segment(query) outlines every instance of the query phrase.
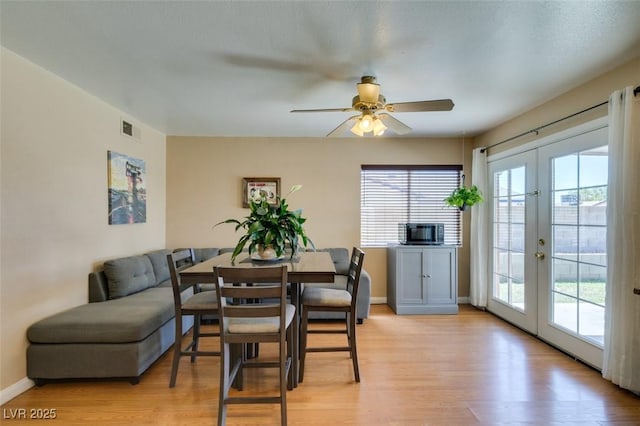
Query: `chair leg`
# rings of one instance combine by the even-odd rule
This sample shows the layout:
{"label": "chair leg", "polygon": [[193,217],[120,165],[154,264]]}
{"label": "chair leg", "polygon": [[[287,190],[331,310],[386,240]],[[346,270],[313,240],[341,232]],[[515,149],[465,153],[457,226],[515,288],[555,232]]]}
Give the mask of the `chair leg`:
{"label": "chair leg", "polygon": [[229,344],[222,344],[220,354],[220,385],[219,392],[218,415],[218,426],[223,426],[226,422],[227,409],[226,400],[227,399],[230,385],[230,355]]}
{"label": "chair leg", "polygon": [[350,318],[349,325],[349,330],[350,330],[348,335],[350,351],[353,364],[355,380],[356,382],[360,382],[359,368],[358,363],[357,353],[356,336],[356,322],[355,315],[352,314]]}
{"label": "chair leg", "polygon": [[197,355],[194,354],[198,351],[200,331],[200,323],[201,319],[200,315],[194,315],[194,322],[192,340],[191,350],[193,353],[191,356],[191,363],[195,363]]}
{"label": "chair leg", "polygon": [[[352,348],[351,342],[352,338],[350,324],[350,319],[349,314],[347,311],[345,314],[345,323],[344,321],[345,329],[345,333],[347,337],[347,344],[350,349]],[[351,359],[353,358],[350,350],[349,357]]]}
{"label": "chair leg", "polygon": [[[280,366],[279,370],[280,376],[280,395],[281,417],[281,426],[287,426],[287,405],[286,401],[287,385],[286,362],[287,360],[286,351],[281,340],[281,343],[279,344],[280,362]],[[284,344],[286,345],[286,341]]]}
{"label": "chair leg", "polygon": [[293,347],[292,349],[293,341],[293,327],[289,326],[287,330],[287,339],[286,343],[287,347],[287,355],[286,359],[291,361],[288,371],[287,378],[287,390],[294,390],[293,381],[293,364],[292,366],[293,358],[293,353],[292,355]]}
{"label": "chair leg", "polygon": [[299,357],[299,377],[298,382],[302,384],[304,377],[305,360],[307,345],[308,319],[308,313],[303,304],[301,311],[300,341],[299,348],[300,346]]}
{"label": "chair leg", "polygon": [[182,347],[182,315],[175,315],[175,333],[172,368],[170,382],[169,387],[171,388],[175,387],[179,363],[180,362]]}

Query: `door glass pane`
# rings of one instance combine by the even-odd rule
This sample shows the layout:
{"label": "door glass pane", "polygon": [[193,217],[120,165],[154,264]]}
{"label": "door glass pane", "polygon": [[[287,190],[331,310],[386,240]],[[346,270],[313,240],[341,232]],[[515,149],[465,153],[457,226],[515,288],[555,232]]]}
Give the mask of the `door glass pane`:
{"label": "door glass pane", "polygon": [[607,188],[606,186],[596,186],[580,190],[580,204],[581,224],[586,225],[593,225],[606,226],[606,218]]}
{"label": "door glass pane", "polygon": [[553,245],[553,254],[554,258],[560,258],[573,260],[577,260],[578,246],[578,228],[575,226],[553,225],[552,233],[553,241],[555,242]]}
{"label": "door glass pane", "polygon": [[509,197],[496,197],[494,201],[494,222],[499,223],[505,223],[508,221],[509,203]]}
{"label": "door glass pane", "polygon": [[578,235],[579,247],[580,261],[585,262],[592,262],[601,265],[606,265],[606,227],[602,226],[580,226]]}
{"label": "door glass pane", "polygon": [[511,283],[511,292],[512,290],[511,299],[511,304],[516,307],[523,311],[525,310],[525,288],[524,281],[514,278]]}
{"label": "door glass pane", "polygon": [[552,291],[575,297],[578,297],[578,276],[577,263],[575,262],[562,260],[555,258],[553,261],[552,267],[554,280],[552,284]]}
{"label": "door glass pane", "polygon": [[496,287],[494,297],[508,304],[509,296],[509,280],[507,276],[495,274],[494,278]]}
{"label": "door glass pane", "polygon": [[596,305],[587,302],[579,301],[578,334],[588,340],[592,341],[597,344],[603,345],[604,340],[602,331],[604,328],[604,306]]}
{"label": "door glass pane", "polygon": [[509,182],[508,184],[509,176],[509,171],[507,170],[505,171],[501,171],[496,173],[494,177],[495,186],[494,193],[498,198],[510,195],[509,194]]}
{"label": "door glass pane", "polygon": [[524,202],[524,197],[522,197],[525,193],[526,184],[525,175],[525,167],[518,167],[510,171],[511,176],[511,180],[509,190],[510,196],[521,196],[514,199],[514,201]]}
{"label": "door glass pane", "polygon": [[510,240],[509,233],[510,228],[508,223],[497,223],[494,228],[495,232],[494,239],[494,244],[496,248],[504,249],[508,249]]}
{"label": "door glass pane", "polygon": [[552,179],[551,192],[552,208],[551,241],[552,265],[551,278],[552,322],[580,338],[601,345],[603,340],[606,272],[606,206],[608,150],[606,146],[552,159]]}
{"label": "door glass pane", "polygon": [[514,280],[520,282],[524,283],[525,272],[525,268],[524,261],[525,260],[524,253],[519,253],[511,252],[511,263],[512,271],[511,276],[512,274]]}
{"label": "door glass pane", "polygon": [[574,154],[556,158],[553,161],[553,176],[554,190],[573,189],[577,187],[578,183],[578,156]]}
{"label": "door glass pane", "polygon": [[576,223],[578,212],[578,192],[574,190],[566,190],[564,191],[555,191],[554,197],[555,195],[554,203],[555,207],[553,210],[553,222],[557,224],[571,224]]}
{"label": "door glass pane", "polygon": [[[580,165],[579,172],[580,187],[585,188],[599,186],[606,188],[608,181],[608,146],[603,146],[580,153],[579,164]],[[606,198],[606,189],[604,192]]]}
{"label": "door glass pane", "polygon": [[577,332],[577,308],[578,299],[557,293],[554,293],[552,298],[553,308],[553,315],[552,322],[560,326],[566,328],[568,331]]}
{"label": "door glass pane", "polygon": [[504,276],[509,276],[509,252],[506,250],[495,249],[494,256],[495,264],[494,271],[498,274]]}
{"label": "door glass pane", "polygon": [[511,241],[510,246],[511,250],[520,252],[524,252],[525,244],[525,224],[515,223],[511,225]]}
{"label": "door glass pane", "polygon": [[606,267],[604,267],[585,264],[580,264],[580,269],[579,296],[581,300],[600,305],[604,308],[605,302]]}

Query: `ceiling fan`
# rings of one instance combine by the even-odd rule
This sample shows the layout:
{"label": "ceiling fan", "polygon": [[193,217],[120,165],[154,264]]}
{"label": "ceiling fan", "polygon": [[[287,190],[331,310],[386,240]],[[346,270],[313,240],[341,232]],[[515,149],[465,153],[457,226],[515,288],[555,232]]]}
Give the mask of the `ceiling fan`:
{"label": "ceiling fan", "polygon": [[376,83],[376,78],[372,76],[363,76],[357,86],[358,95],[353,98],[351,107],[322,109],[291,110],[292,113],[305,112],[335,112],[358,111],[359,114],[350,117],[329,133],[327,137],[338,137],[349,128],[351,132],[359,136],[371,133],[375,136],[381,136],[387,128],[399,135],[407,134],[412,129],[386,112],[378,113],[378,111],[399,112],[448,111],[452,110],[454,105],[451,99],[430,100],[387,104],[386,99],[380,92],[380,85]]}

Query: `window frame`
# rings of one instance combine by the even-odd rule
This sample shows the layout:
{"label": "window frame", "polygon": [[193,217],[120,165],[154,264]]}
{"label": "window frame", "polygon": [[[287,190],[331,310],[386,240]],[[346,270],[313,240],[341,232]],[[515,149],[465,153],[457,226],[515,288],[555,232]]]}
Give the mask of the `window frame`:
{"label": "window frame", "polygon": [[[445,244],[461,246],[462,242],[462,213],[457,209],[446,205],[444,199],[455,189],[461,186],[464,180],[463,168],[462,164],[414,165],[383,165],[361,164],[360,243],[362,247],[385,247],[391,244],[399,244],[398,224],[408,222],[436,222],[445,223]],[[375,178],[382,182],[385,177],[390,180],[378,184],[383,186],[400,185],[400,190],[375,192]],[[373,216],[371,211],[382,211],[378,218]],[[402,173],[406,173],[406,181],[402,181]],[[417,204],[415,199],[421,199],[421,204]],[[417,191],[411,190],[417,186]]]}

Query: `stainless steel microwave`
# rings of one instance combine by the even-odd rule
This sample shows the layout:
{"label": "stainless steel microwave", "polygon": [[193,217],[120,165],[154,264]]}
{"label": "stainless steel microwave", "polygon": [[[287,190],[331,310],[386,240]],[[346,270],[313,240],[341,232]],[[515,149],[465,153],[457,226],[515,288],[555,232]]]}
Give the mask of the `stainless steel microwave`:
{"label": "stainless steel microwave", "polygon": [[444,244],[444,223],[401,223],[399,226],[399,240],[401,244],[410,245],[440,245]]}

